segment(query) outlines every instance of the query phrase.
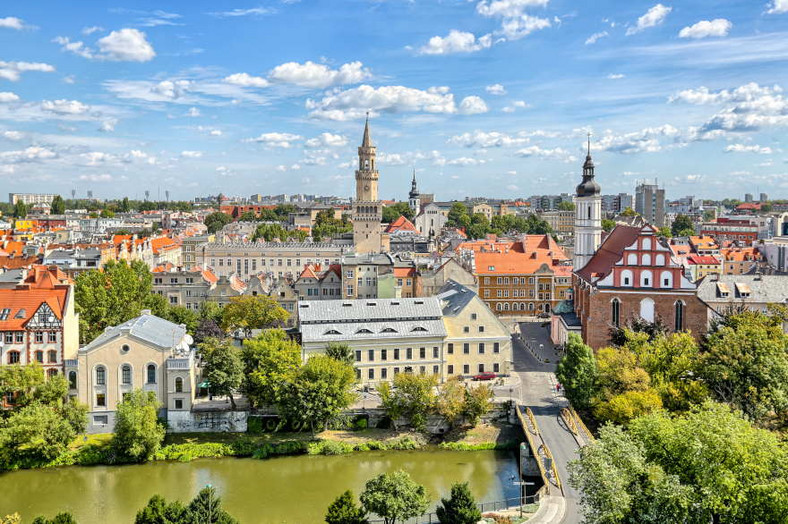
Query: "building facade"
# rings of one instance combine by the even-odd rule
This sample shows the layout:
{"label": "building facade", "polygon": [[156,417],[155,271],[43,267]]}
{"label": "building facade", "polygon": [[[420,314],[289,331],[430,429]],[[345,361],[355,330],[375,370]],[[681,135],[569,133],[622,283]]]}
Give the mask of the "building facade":
{"label": "building facade", "polygon": [[636,185],[635,202],[635,211],[641,215],[647,222],[660,228],[665,226],[665,193],[664,189],[660,188],[655,184],[648,184],[644,182]]}
{"label": "building facade", "polygon": [[371,141],[369,129],[369,122],[367,117],[362,143],[358,150],[359,164],[355,173],[356,185],[356,198],[353,204],[353,239],[356,253],[380,253],[383,249],[383,240],[381,227],[383,206],[378,196],[378,187],[379,173],[376,167],[376,148]]}
{"label": "building facade", "polygon": [[601,227],[602,214],[600,187],[595,180],[595,168],[590,151],[590,136],[589,134],[587,155],[583,167],[583,175],[582,182],[576,187],[574,236],[575,238],[573,266],[577,270],[585,266],[597,250],[601,242],[602,225]]}

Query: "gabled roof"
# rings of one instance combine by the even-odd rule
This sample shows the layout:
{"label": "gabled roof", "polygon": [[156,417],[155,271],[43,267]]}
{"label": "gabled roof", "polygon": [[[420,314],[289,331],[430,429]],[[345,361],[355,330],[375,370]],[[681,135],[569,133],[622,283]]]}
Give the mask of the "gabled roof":
{"label": "gabled roof", "polygon": [[21,330],[33,316],[43,304],[47,304],[58,319],[62,320],[71,281],[64,273],[55,267],[49,267],[37,265],[31,269],[23,282],[12,289],[0,289],[0,330]]}
{"label": "gabled roof", "polygon": [[614,265],[622,258],[625,248],[635,242],[641,234],[641,228],[637,227],[622,225],[617,225],[607,236],[596,252],[584,267],[576,270],[576,274],[589,282],[593,282],[593,277],[597,277],[602,278],[607,275],[612,271]]}
{"label": "gabled roof", "polygon": [[418,233],[417,229],[412,222],[405,217],[401,216],[395,220],[388,225],[385,230],[386,233],[407,232],[411,232]]}
{"label": "gabled roof", "polygon": [[174,348],[182,342],[186,333],[186,328],[151,314],[145,313],[140,316],[116,326],[108,328],[101,334],[87,345],[80,349],[80,352],[88,352],[119,336],[127,334],[156,346],[161,350],[168,350]]}
{"label": "gabled roof", "polygon": [[476,273],[479,275],[532,274],[546,266],[549,271],[561,267],[572,268],[563,264],[568,260],[564,252],[549,235],[524,235],[520,242],[468,243],[462,245],[471,244],[474,251]]}
{"label": "gabled roof", "polygon": [[692,254],[687,257],[688,264],[693,265],[720,265],[720,260],[713,256],[709,255],[702,255]]}

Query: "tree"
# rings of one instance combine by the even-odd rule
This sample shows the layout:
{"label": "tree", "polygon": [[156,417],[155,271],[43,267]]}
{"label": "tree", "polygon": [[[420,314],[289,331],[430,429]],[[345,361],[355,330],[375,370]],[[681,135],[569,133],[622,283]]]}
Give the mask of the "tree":
{"label": "tree", "polygon": [[334,500],[329,506],[325,518],[326,524],[368,524],[367,513],[364,508],[356,505],[352,491],[348,490]]}
{"label": "tree", "polygon": [[356,381],[352,364],[339,361],[325,355],[318,355],[310,358],[298,371],[293,381],[287,384],[284,395],[279,404],[280,409],[287,420],[304,425],[308,424],[313,434],[317,428],[326,430],[329,422],[341,414],[357,397],[351,390]]}
{"label": "tree", "polygon": [[768,315],[760,312],[745,311],[728,315],[712,328],[703,343],[701,358],[700,374],[716,398],[734,406],[756,421],[762,421],[772,414],[783,414],[788,408],[788,336],[782,330],[784,317],[779,314]]}
{"label": "tree", "polygon": [[486,236],[490,229],[490,222],[484,214],[480,213],[474,213],[470,218],[470,222],[466,230],[467,235],[471,238],[482,238]]}
{"label": "tree", "polygon": [[36,517],[31,524],[77,524],[76,520],[71,513],[67,512],[61,512],[56,515],[51,519],[41,516]]}
{"label": "tree", "polygon": [[575,205],[573,202],[567,201],[562,201],[558,204],[557,209],[560,211],[574,211],[575,209]]}
{"label": "tree", "polygon": [[38,462],[51,460],[63,453],[76,434],[71,424],[53,408],[37,403],[33,403],[14,412],[4,420],[0,421],[0,462],[6,466],[26,461]]}
{"label": "tree", "polygon": [[382,222],[387,223],[393,222],[403,215],[407,220],[412,220],[414,213],[407,202],[399,202],[388,206],[384,206],[382,216],[383,214]]}
{"label": "tree", "polygon": [[185,326],[187,332],[194,334],[199,324],[199,318],[196,312],[183,306],[165,305],[164,313],[162,318],[176,324]]}
{"label": "tree", "polygon": [[112,210],[108,209],[103,209],[100,214],[101,219],[102,218],[114,218],[115,214]]}
{"label": "tree", "polygon": [[112,446],[119,455],[133,461],[142,462],[152,459],[161,446],[165,436],[165,429],[158,419],[158,410],[160,405],[154,392],[137,389],[127,394],[123,400],[118,404],[116,412],[116,420],[112,442]]}
{"label": "tree", "polygon": [[482,416],[488,412],[492,408],[493,391],[488,385],[484,384],[479,385],[465,390],[465,398],[463,410],[463,414],[472,426],[476,426]]}
{"label": "tree", "polygon": [[234,346],[230,339],[207,339],[199,346],[203,369],[202,375],[204,380],[210,383],[210,391],[215,395],[228,396],[233,410],[237,408],[233,395],[241,385],[244,375],[244,369],[240,350]]}
{"label": "tree", "polygon": [[585,345],[579,335],[570,333],[566,346],[564,355],[558,363],[556,369],[556,376],[560,384],[562,384],[567,398],[576,408],[585,410],[589,408],[596,391],[596,380],[597,376],[596,363],[593,351],[589,346]]}
{"label": "tree", "polygon": [[252,211],[245,211],[238,217],[238,221],[243,222],[253,222],[257,220],[257,215]]}
{"label": "tree", "polygon": [[243,390],[252,405],[258,407],[276,405],[280,403],[286,384],[293,381],[302,363],[301,348],[297,343],[290,339],[284,330],[264,330],[257,338],[243,340],[242,356],[244,365],[244,373]]}
{"label": "tree", "polygon": [[467,482],[465,483],[454,483],[451,488],[451,495],[449,499],[441,498],[441,506],[436,507],[436,512],[438,519],[441,524],[477,524],[481,519],[481,513],[470,490]]}
{"label": "tree", "polygon": [[24,219],[27,215],[28,211],[28,207],[22,200],[17,200],[14,206],[13,216],[18,219]]}
{"label": "tree", "polygon": [[135,519],[134,524],[180,524],[184,520],[186,509],[181,503],[177,501],[169,503],[161,496],[157,494],[151,498],[146,506],[137,512]]}
{"label": "tree", "polygon": [[690,217],[684,214],[679,214],[673,222],[671,226],[671,232],[673,236],[689,236],[685,234],[686,231],[690,231],[690,234],[694,234],[694,223]]}
{"label": "tree", "polygon": [[131,210],[130,203],[128,197],[124,197],[121,201],[119,207],[119,211],[123,213],[127,213]]}
{"label": "tree", "polygon": [[425,487],[413,481],[407,473],[401,470],[393,473],[384,473],[368,481],[363,492],[359,498],[367,511],[374,513],[383,518],[385,524],[394,524],[399,520],[404,520],[421,515],[425,512],[429,504],[429,499],[426,494]]}
{"label": "tree", "polygon": [[0,524],[22,524],[22,520],[20,515],[17,513],[6,515],[4,517],[0,517]]}
{"label": "tree", "polygon": [[652,388],[650,378],[647,372],[638,365],[636,355],[627,348],[604,348],[596,352],[598,391],[592,402],[594,415],[600,420],[623,424],[636,417],[660,409],[662,405],[659,394]]}
{"label": "tree", "polygon": [[318,239],[330,238],[336,236],[352,231],[352,225],[345,215],[340,219],[334,218],[334,209],[326,209],[321,211],[316,215],[314,224],[312,228],[312,234],[313,238]]}
{"label": "tree", "polygon": [[50,209],[50,213],[54,215],[61,215],[65,213],[65,203],[63,199],[60,195],[55,195],[51,203]]}
{"label": "tree", "polygon": [[15,406],[23,406],[27,405],[35,399],[35,391],[45,383],[45,377],[43,369],[36,363],[29,365],[25,365],[17,364],[4,366],[0,365],[0,394],[10,394],[14,399]]}
{"label": "tree", "polygon": [[243,295],[230,298],[230,303],[225,306],[222,318],[222,327],[225,331],[242,330],[246,338],[250,338],[252,330],[281,327],[290,316],[273,298],[263,295]]}
{"label": "tree", "polygon": [[610,219],[602,219],[601,224],[604,231],[609,232],[613,230],[616,226],[616,222],[614,220]]}
{"label": "tree", "polygon": [[468,208],[463,202],[454,202],[452,205],[448,213],[447,218],[446,227],[464,229],[471,225],[471,220]]}
{"label": "tree", "polygon": [[195,498],[187,506],[185,518],[181,520],[183,524],[199,523],[200,524],[238,524],[238,521],[234,518],[221,507],[221,499],[216,494],[216,490],[211,486],[202,489]]}
{"label": "tree", "polygon": [[639,216],[639,213],[635,212],[631,207],[626,207],[620,214],[621,216],[626,217],[632,217]]}
{"label": "tree", "polygon": [[436,410],[438,414],[444,418],[452,429],[457,422],[462,417],[465,406],[465,387],[458,377],[453,377],[440,386],[440,391],[437,397],[436,404]]}
{"label": "tree", "polygon": [[232,218],[225,213],[220,211],[209,214],[205,217],[204,222],[207,228],[209,234],[213,234],[220,230],[226,225],[232,222]]}
{"label": "tree", "polygon": [[344,343],[331,342],[327,346],[326,351],[326,355],[338,361],[347,363],[352,366],[355,361],[355,356],[348,344]]}
{"label": "tree", "polygon": [[396,421],[401,417],[406,417],[414,428],[418,430],[425,429],[428,415],[433,411],[436,398],[434,389],[437,384],[437,378],[433,375],[418,375],[406,372],[395,375],[393,383],[396,389],[392,390],[388,382],[382,383],[379,390],[381,401],[381,405],[396,428]]}
{"label": "tree", "polygon": [[671,229],[667,227],[662,227],[658,229],[657,236],[660,238],[670,238],[671,236]]}

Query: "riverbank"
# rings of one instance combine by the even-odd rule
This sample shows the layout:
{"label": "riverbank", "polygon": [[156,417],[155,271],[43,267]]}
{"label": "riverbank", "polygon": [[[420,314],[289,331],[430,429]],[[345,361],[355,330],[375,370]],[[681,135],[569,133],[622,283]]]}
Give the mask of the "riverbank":
{"label": "riverbank", "polygon": [[[312,435],[308,433],[213,433],[169,434],[153,460],[187,462],[203,458],[248,457],[263,459],[274,456],[291,455],[335,455],[378,450],[415,450],[434,445],[442,449],[459,451],[496,450],[516,449],[520,439],[518,429],[514,426],[498,423],[483,423],[471,428],[459,428],[441,436],[430,436],[422,433],[371,428],[358,431],[327,431]],[[119,465],[124,463],[113,451],[111,445],[112,434],[84,435],[75,440],[65,453],[49,462],[16,464],[12,469],[28,469],[70,466]]]}

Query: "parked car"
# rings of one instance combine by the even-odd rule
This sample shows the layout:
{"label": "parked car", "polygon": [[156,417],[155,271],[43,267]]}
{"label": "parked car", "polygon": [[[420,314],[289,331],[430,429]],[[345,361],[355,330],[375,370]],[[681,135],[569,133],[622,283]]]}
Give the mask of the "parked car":
{"label": "parked car", "polygon": [[475,381],[481,381],[492,380],[498,377],[495,373],[481,373],[471,377]]}

